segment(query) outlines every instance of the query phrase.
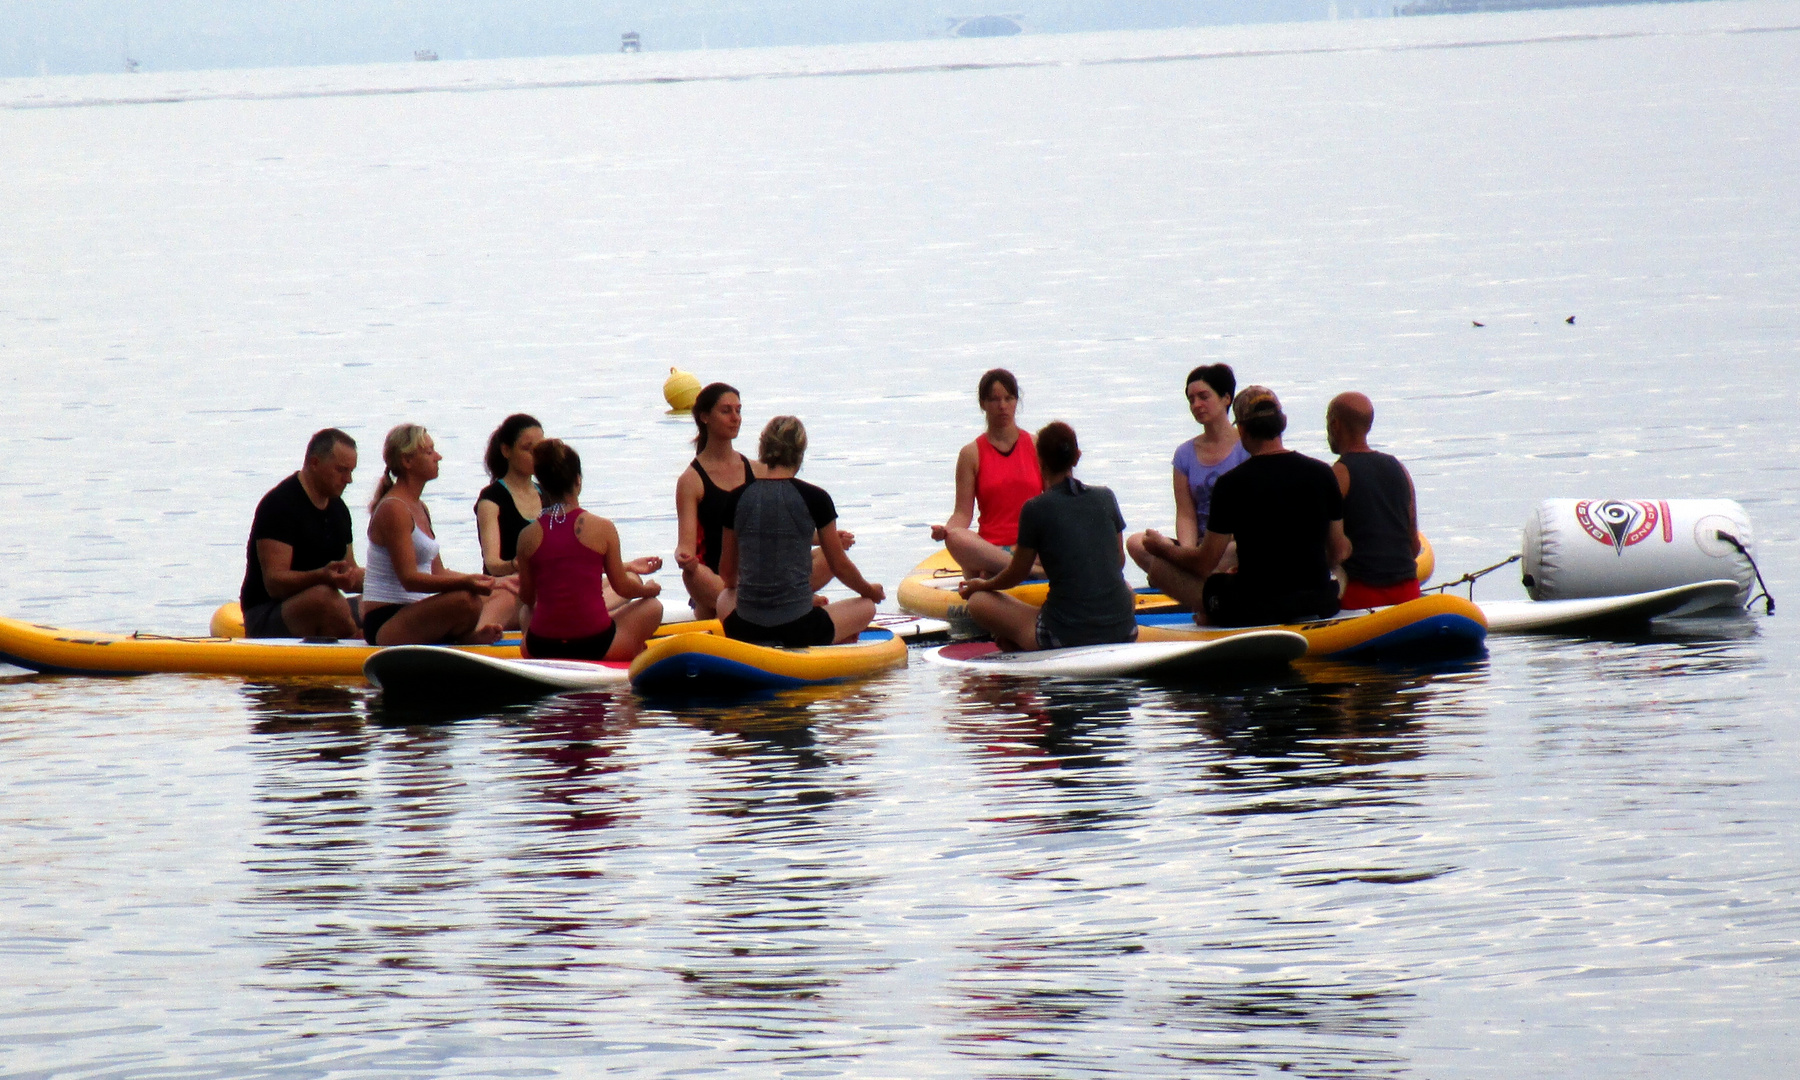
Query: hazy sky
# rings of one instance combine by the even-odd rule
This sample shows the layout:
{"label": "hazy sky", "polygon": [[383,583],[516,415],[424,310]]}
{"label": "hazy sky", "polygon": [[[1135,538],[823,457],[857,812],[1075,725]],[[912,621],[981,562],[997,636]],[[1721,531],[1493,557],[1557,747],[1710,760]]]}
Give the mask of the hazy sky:
{"label": "hazy sky", "polygon": [[1001,13],[1019,14],[1030,32],[1058,32],[1328,18],[1334,6],[1344,17],[1387,15],[1393,2],[1333,0],[1044,0],[1034,3],[915,0],[259,0],[0,0],[0,77],[120,71],[129,53],[146,71],[410,60],[416,49],[434,49],[443,59],[576,54],[617,51],[622,31],[638,30],[646,50],[837,43],[923,38],[946,27],[949,16]]}

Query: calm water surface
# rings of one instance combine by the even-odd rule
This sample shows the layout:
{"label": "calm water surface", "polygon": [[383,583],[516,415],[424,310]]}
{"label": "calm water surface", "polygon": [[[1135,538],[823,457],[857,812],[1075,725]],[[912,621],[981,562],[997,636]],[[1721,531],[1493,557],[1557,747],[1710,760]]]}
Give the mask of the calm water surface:
{"label": "calm water surface", "polygon": [[[1082,434],[1085,477],[1116,488],[1132,528],[1168,524],[1168,453],[1191,429],[1179,392],[1187,368],[1218,359],[1284,395],[1297,448],[1323,455],[1323,404],[1351,386],[1377,398],[1376,442],[1409,461],[1444,575],[1504,559],[1532,507],[1546,496],[1735,497],[1749,509],[1770,590],[1795,603],[1800,149],[1800,5],[1770,0],[1444,21],[1495,48],[1378,49],[1389,23],[1272,29],[1264,55],[1208,60],[528,90],[0,110],[0,455],[0,612],[66,625],[196,632],[237,586],[249,511],[320,425],[346,426],[367,448],[352,503],[372,485],[380,434],[401,419],[429,424],[448,458],[430,499],[452,568],[475,565],[471,504],[487,431],[522,408],[583,450],[595,499],[635,552],[669,552],[687,421],[662,415],[658,388],[671,363],[742,387],[749,423],[796,411],[813,433],[805,475],[834,493],[863,568],[892,589],[949,508],[953,452],[978,429],[973,379],[994,363],[1020,373],[1026,425],[1068,418]],[[919,665],[858,686],[734,705],[671,704],[600,693],[437,723],[387,712],[363,685],[165,676],[106,682],[0,672],[0,1075],[23,1076],[851,1075],[856,1076],[1787,1076],[1800,1041],[1798,634],[1782,615],[1690,620],[1625,639],[1495,639],[1485,660],[1434,670],[1309,666],[1275,682],[1190,688],[984,681]],[[871,66],[906,67],[923,47],[893,45]],[[1519,595],[1511,572],[1484,581],[1478,598]]]}

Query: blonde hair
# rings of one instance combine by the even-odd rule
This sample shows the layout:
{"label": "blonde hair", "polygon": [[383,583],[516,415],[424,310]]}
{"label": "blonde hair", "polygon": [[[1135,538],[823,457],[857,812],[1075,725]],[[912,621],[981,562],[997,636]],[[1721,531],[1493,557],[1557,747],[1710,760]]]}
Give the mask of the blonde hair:
{"label": "blonde hair", "polygon": [[790,415],[772,417],[762,431],[759,440],[759,460],[766,466],[800,468],[807,447],[807,435],[803,424],[798,418]]}
{"label": "blonde hair", "polygon": [[418,450],[428,435],[427,429],[420,425],[411,423],[404,423],[391,428],[384,440],[382,455],[384,464],[384,470],[369,506],[371,513],[386,496],[400,476],[404,457]]}

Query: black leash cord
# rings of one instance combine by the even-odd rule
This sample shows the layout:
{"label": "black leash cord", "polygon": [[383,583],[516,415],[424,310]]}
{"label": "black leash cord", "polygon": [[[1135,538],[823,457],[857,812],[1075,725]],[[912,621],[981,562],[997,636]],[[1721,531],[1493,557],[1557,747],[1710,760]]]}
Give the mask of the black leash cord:
{"label": "black leash cord", "polygon": [[1474,583],[1482,577],[1520,560],[1522,556],[1518,554],[1514,554],[1506,559],[1483,569],[1468,573],[1455,580],[1430,586],[1425,591],[1435,591],[1442,592],[1459,585],[1469,584],[1469,597],[1472,602]]}
{"label": "black leash cord", "polygon": [[1753,611],[1756,602],[1759,598],[1765,602],[1765,615],[1772,615],[1776,604],[1769,593],[1754,559],[1737,537],[1720,530],[1714,533],[1718,539],[1731,545],[1749,561],[1756,579],[1760,594],[1751,596],[1746,604],[1746,610]]}

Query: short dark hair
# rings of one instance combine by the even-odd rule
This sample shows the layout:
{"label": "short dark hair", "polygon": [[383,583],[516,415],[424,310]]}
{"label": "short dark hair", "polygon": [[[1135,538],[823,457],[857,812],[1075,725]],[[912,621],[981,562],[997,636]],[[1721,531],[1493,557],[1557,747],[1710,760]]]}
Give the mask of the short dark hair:
{"label": "short dark hair", "polygon": [[507,416],[491,435],[484,457],[484,463],[493,480],[502,480],[508,471],[508,464],[505,454],[506,448],[514,446],[522,433],[533,428],[542,428],[541,423],[529,414],[518,413]]}
{"label": "short dark hair", "polygon": [[1047,473],[1059,473],[1073,470],[1081,454],[1074,428],[1063,421],[1054,421],[1042,427],[1036,436],[1036,450],[1041,470]]}
{"label": "short dark hair", "polygon": [[337,445],[344,445],[356,450],[356,441],[349,435],[338,428],[325,428],[314,433],[308,441],[305,454],[306,460],[323,459],[331,455]]}
{"label": "short dark hair", "polygon": [[1016,378],[1009,370],[1002,368],[989,369],[982,375],[978,383],[978,402],[985,402],[994,384],[999,383],[1016,399],[1020,396]]}
{"label": "short dark hair", "polygon": [[545,503],[559,503],[571,494],[582,477],[581,461],[577,452],[560,439],[547,439],[536,446],[533,451],[534,469],[536,482]]}
{"label": "short dark hair", "polygon": [[1229,403],[1234,395],[1236,385],[1234,372],[1228,364],[1216,363],[1195,367],[1188,375],[1183,384],[1184,390],[1195,381],[1203,381],[1222,399]]}

